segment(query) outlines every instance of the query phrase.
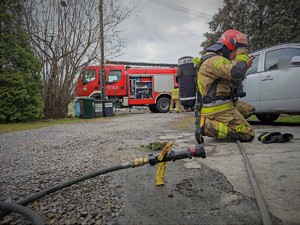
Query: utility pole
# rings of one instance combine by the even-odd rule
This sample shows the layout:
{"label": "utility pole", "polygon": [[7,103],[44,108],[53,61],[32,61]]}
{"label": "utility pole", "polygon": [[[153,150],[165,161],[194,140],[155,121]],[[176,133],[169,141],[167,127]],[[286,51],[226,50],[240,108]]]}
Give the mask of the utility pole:
{"label": "utility pole", "polygon": [[105,78],[104,61],[104,33],[103,26],[104,28],[103,21],[103,0],[99,0],[99,9],[100,27],[100,42],[101,54],[100,65],[101,67],[100,72],[100,76],[101,94],[101,98],[103,101],[106,97],[105,90]]}

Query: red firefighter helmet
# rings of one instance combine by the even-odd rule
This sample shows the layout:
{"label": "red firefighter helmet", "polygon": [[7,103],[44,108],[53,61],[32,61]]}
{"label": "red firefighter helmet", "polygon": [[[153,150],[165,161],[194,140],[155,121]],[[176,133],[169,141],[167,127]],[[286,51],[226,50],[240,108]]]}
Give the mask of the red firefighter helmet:
{"label": "red firefighter helmet", "polygon": [[230,51],[234,50],[236,47],[236,43],[237,35],[244,34],[240,32],[240,31],[232,29],[229,29],[224,32],[219,40],[219,42],[223,43]]}
{"label": "red firefighter helmet", "polygon": [[178,88],[179,86],[178,82],[177,84],[176,82],[174,85],[174,88]]}

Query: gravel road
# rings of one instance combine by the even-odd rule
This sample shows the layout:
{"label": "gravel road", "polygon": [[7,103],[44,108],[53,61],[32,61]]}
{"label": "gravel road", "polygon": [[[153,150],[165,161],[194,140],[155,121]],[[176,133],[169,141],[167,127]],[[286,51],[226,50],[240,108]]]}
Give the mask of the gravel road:
{"label": "gravel road", "polygon": [[[166,185],[157,188],[154,182],[156,167],[146,166],[119,171],[104,175],[85,181],[51,194],[27,205],[40,214],[47,224],[115,224],[138,224],[142,225],[159,224],[190,224],[261,224],[260,216],[254,199],[234,191],[224,175],[204,165],[187,167],[188,162],[191,166],[193,161],[182,160],[168,163],[166,171]],[[146,112],[121,115],[117,117],[107,118],[97,122],[91,122],[87,120],[83,123],[60,125],[33,130],[9,133],[0,135],[0,200],[14,202],[31,194],[62,182],[93,171],[99,168],[103,168],[132,160],[150,154],[139,149],[141,145],[160,140],[160,136],[180,135],[185,138],[175,142],[175,148],[195,145],[191,129],[179,128],[175,124],[189,117],[193,117],[192,113],[155,114]],[[12,213],[0,220],[0,224],[28,224],[29,220]],[[279,220],[274,224],[280,224]]]}

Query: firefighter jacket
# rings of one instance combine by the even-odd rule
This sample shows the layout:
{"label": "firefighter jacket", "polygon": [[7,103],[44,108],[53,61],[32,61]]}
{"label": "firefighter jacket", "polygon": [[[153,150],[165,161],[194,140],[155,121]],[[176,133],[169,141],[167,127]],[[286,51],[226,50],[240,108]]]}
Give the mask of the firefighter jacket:
{"label": "firefighter jacket", "polygon": [[[233,80],[244,79],[245,74],[248,68],[247,64],[249,60],[248,54],[248,50],[244,48],[238,48],[236,51],[236,55],[235,60],[231,61],[224,57],[220,55],[213,52],[207,52],[202,58],[208,57],[203,61],[199,69],[197,76],[197,86],[200,93],[203,99],[203,107],[205,108],[223,104],[227,102],[231,102],[232,93],[231,88],[231,81]],[[210,53],[213,56],[207,57]],[[213,111],[209,111],[212,113]],[[211,87],[214,86],[214,88]]]}
{"label": "firefighter jacket", "polygon": [[176,100],[179,99],[179,88],[174,88],[171,90],[172,98],[172,99]]}

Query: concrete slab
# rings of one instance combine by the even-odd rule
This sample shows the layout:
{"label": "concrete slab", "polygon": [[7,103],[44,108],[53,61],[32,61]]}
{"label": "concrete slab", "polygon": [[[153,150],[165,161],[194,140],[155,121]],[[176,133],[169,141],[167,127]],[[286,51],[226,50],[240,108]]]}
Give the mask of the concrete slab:
{"label": "concrete slab", "polygon": [[[281,126],[274,124],[273,126],[265,125],[253,125],[256,135],[255,140],[248,143],[242,143],[253,169],[256,179],[268,208],[273,218],[278,219],[277,224],[290,225],[300,224],[300,126]],[[204,137],[204,143],[207,159],[184,159],[184,165],[190,172],[194,172],[198,174],[204,173],[203,169],[208,167],[223,174],[231,185],[236,193],[227,194],[222,192],[221,202],[215,207],[220,209],[223,207],[228,208],[230,212],[241,210],[240,205],[231,203],[241,201],[238,199],[245,196],[253,199],[254,195],[245,166],[243,158],[236,142],[224,141],[219,141],[215,139]],[[194,147],[196,143],[193,130],[189,133],[178,129],[164,131],[162,137],[170,137],[174,142],[172,150],[180,150],[188,147]],[[295,136],[292,142],[271,144],[264,144],[256,139],[262,132],[271,132],[291,133]],[[249,214],[249,211],[245,210],[241,213]],[[261,223],[251,223],[255,225]]]}
{"label": "concrete slab", "polygon": [[268,131],[277,131],[283,133],[291,133],[294,135],[294,139],[290,142],[284,143],[264,144],[256,139],[251,143],[245,143],[243,144],[245,148],[261,190],[267,205],[270,211],[284,222],[284,224],[300,224],[300,127],[268,127],[262,129],[260,128],[255,130],[257,134]]}
{"label": "concrete slab", "polygon": [[[255,127],[256,139],[249,143],[242,143],[245,149],[252,166],[256,178],[268,208],[271,213],[282,220],[286,224],[300,224],[300,127],[270,127],[268,126],[263,128],[259,127]],[[221,172],[226,176],[228,180],[233,186],[235,190],[248,196],[253,197],[253,193],[244,164],[243,159],[236,143],[219,141],[205,137],[205,147],[207,155],[206,160],[199,160],[206,165]],[[257,140],[257,137],[260,133],[268,131],[272,132],[277,131],[284,133],[291,133],[295,136],[291,142],[285,143],[264,144]]]}
{"label": "concrete slab", "polygon": [[184,137],[180,135],[166,135],[164,136],[160,136],[159,139],[162,140],[174,140],[179,139]]}
{"label": "concrete slab", "polygon": [[243,160],[242,156],[239,151],[237,144],[234,142],[217,142],[213,139],[205,137],[205,149],[207,158],[205,160],[197,159],[202,163],[208,166],[213,169],[218,171],[224,174],[232,185],[235,191],[242,193],[250,197],[254,197],[254,195],[250,184],[245,166]]}
{"label": "concrete slab", "polygon": [[[270,212],[275,216],[283,221],[283,224],[289,225],[300,224],[300,127],[294,126],[287,127],[283,126],[254,126],[256,137],[252,142],[246,143],[242,143],[245,149],[261,191]],[[251,186],[241,153],[236,142],[228,141],[221,141],[206,137],[204,137],[204,143],[207,159],[186,160],[186,168],[195,168],[203,164],[224,174],[236,192],[242,193],[254,199],[254,194]],[[292,133],[295,138],[290,142],[284,143],[264,144],[256,139],[262,132],[275,132]],[[177,138],[185,136],[185,139],[176,139],[176,135],[171,135],[175,141],[174,146],[175,150],[185,147],[190,140],[191,144],[194,137],[192,133],[189,135],[180,135]],[[233,199],[223,199],[224,204]]]}

